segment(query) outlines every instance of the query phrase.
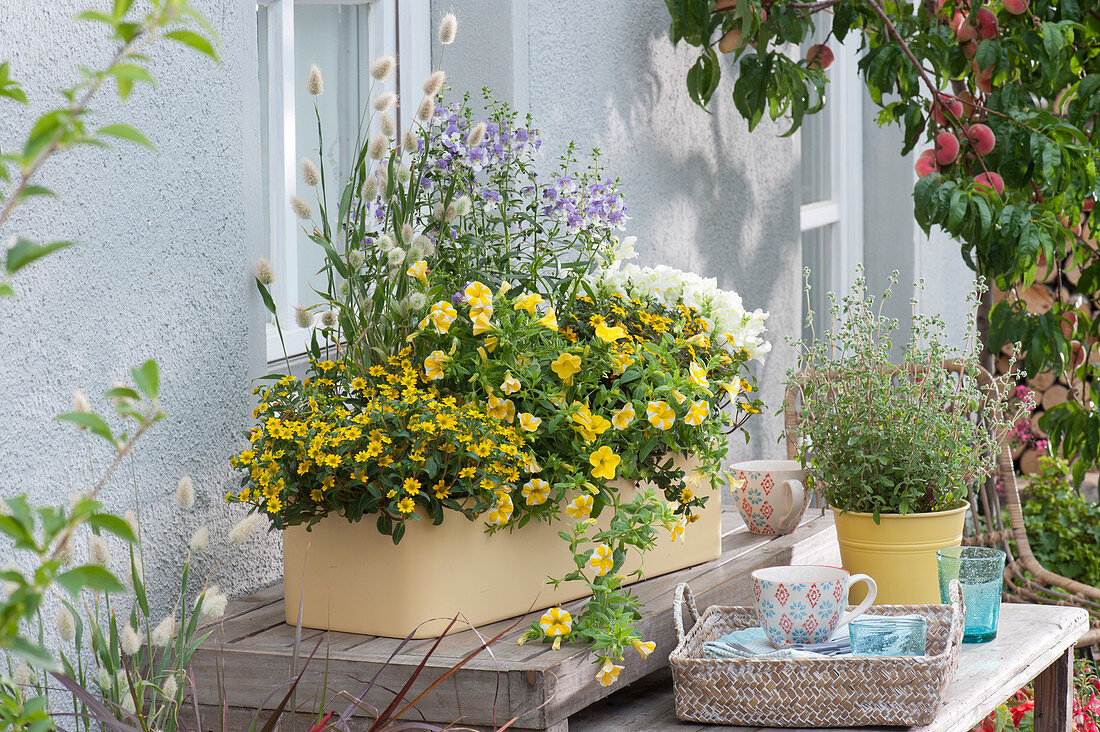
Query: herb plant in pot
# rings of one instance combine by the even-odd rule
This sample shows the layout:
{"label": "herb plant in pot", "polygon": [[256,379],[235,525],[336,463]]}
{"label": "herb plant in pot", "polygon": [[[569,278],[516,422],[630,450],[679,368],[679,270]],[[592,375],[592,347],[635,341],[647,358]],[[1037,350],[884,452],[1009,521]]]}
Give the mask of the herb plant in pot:
{"label": "herb plant in pot", "polygon": [[[800,370],[788,373],[786,408],[798,455],[835,514],[842,561],[849,572],[870,574],[878,584],[878,604],[939,603],[936,550],[961,543],[967,508],[968,487],[994,473],[1002,437],[1027,408],[1008,405],[1008,377],[991,378],[979,365],[977,335],[971,326],[962,352],[949,348],[942,318],[914,311],[911,335],[899,360],[892,352],[899,321],[882,315],[882,308],[898,278],[895,271],[881,300],[868,295],[861,269],[851,292],[839,302],[830,292],[834,328],[822,337],[800,342]],[[983,286],[980,282],[970,294],[970,323]]]}

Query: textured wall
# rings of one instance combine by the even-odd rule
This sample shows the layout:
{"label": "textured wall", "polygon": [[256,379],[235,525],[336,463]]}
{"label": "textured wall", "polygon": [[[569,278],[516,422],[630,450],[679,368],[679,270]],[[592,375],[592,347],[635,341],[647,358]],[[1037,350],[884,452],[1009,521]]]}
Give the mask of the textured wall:
{"label": "textured wall", "polygon": [[490,85],[497,96],[531,112],[543,136],[548,170],[571,138],[583,149],[599,147],[611,175],[620,176],[630,218],[626,234],[636,234],[641,265],[666,264],[717,278],[720,286],[739,291],[747,307],[769,310],[768,335],[775,348],[760,372],[767,412],[754,419],[750,444],[735,436],[730,457],[779,456],[780,419],[771,413],[781,406],[783,378],[793,355],[781,335],[797,332],[800,309],[796,138],[780,139],[776,127],[764,122],[751,134],[731,104],[731,78],[723,79],[709,115],[690,102],[683,79],[696,54],[685,46],[674,48],[668,40],[668,15],[662,3],[529,2],[525,0],[432,0],[434,21],[452,6],[461,23],[457,42],[446,48],[443,64],[457,93]]}
{"label": "textured wall", "polygon": [[[151,50],[159,88],[139,87],[124,106],[109,91],[96,101],[98,123],[127,120],[145,132],[158,149],[154,152],[128,145],[115,150],[81,149],[60,155],[49,164],[41,181],[57,190],[59,200],[32,202],[0,235],[22,234],[37,239],[75,239],[81,244],[31,266],[16,280],[21,299],[0,302],[0,495],[28,492],[36,502],[63,501],[97,475],[110,458],[107,447],[51,419],[70,408],[74,387],[88,392],[101,412],[110,408],[99,395],[132,366],[153,357],[161,364],[163,409],[170,415],[140,442],[136,454],[102,496],[109,507],[120,511],[140,503],[148,574],[158,586],[155,595],[163,605],[178,574],[179,559],[193,528],[207,523],[216,537],[197,577],[213,570],[214,579],[234,595],[274,579],[281,571],[274,537],[252,538],[245,551],[225,552],[225,533],[243,512],[226,508],[222,498],[233,477],[227,462],[250,422],[251,355],[264,353],[248,267],[260,249],[258,135],[255,45],[255,3],[244,0],[198,0],[220,33],[225,49],[221,66],[173,43]],[[13,75],[27,84],[35,111],[58,99],[51,91],[73,83],[76,64],[101,64],[113,51],[100,30],[72,19],[90,0],[0,3],[0,59],[11,58]],[[0,119],[0,149],[22,140],[32,114],[7,103]],[[172,499],[178,477],[191,474],[199,496],[194,511],[184,518]],[[9,560],[0,547],[0,565]]]}

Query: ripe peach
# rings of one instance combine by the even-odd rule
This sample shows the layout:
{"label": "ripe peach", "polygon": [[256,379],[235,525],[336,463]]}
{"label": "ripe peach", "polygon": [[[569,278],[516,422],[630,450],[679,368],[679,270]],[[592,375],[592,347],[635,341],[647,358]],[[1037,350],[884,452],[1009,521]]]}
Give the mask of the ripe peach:
{"label": "ripe peach", "polygon": [[980,43],[976,40],[972,40],[962,44],[962,49],[965,57],[972,60],[975,56]]}
{"label": "ripe peach", "polygon": [[977,88],[983,93],[988,94],[992,92],[992,78],[994,69],[994,65],[984,70],[979,68],[976,61],[973,61],[972,66]]}
{"label": "ripe peach", "polygon": [[967,118],[973,118],[975,114],[976,110],[975,104],[976,100],[974,96],[968,91],[964,90],[958,94],[958,98],[963,108],[962,114]]}
{"label": "ripe peach", "polygon": [[979,186],[995,191],[998,195],[1003,194],[1004,188],[1003,178],[998,174],[993,171],[988,173],[982,173],[974,177],[974,183]]}
{"label": "ripe peach", "polygon": [[938,166],[935,160],[935,150],[925,150],[918,158],[915,164],[915,171],[920,179],[934,172],[938,172]]}
{"label": "ripe peach", "polygon": [[1081,206],[1082,212],[1087,213],[1091,212],[1094,208],[1095,202],[1093,198],[1089,197],[1083,201]]}
{"label": "ripe peach", "polygon": [[1075,331],[1078,318],[1078,314],[1074,312],[1063,313],[1063,317],[1059,324],[1062,333],[1065,338],[1069,339]]}
{"label": "ripe peach", "polygon": [[983,156],[989,154],[994,149],[996,141],[995,135],[987,125],[983,124],[975,124],[968,127],[966,131],[966,135],[970,142],[973,150],[979,155]]}
{"label": "ripe peach", "polygon": [[959,99],[953,96],[945,94],[939,94],[936,102],[931,105],[931,114],[933,119],[937,125],[942,125],[946,124],[947,118],[944,112],[948,111],[957,118],[963,113],[963,107]]}
{"label": "ripe peach", "polygon": [[978,10],[976,17],[978,25],[978,31],[980,38],[986,40],[995,38],[998,34],[999,28],[996,16],[993,12],[986,8],[982,8]]}
{"label": "ripe peach", "polygon": [[828,69],[832,64],[834,60],[834,53],[826,44],[815,44],[809,48],[806,55],[806,59],[809,67],[813,68]]}
{"label": "ripe peach", "polygon": [[1007,12],[1013,15],[1021,15],[1027,11],[1029,4],[1029,0],[1002,0],[1002,4]]}
{"label": "ripe peach", "polygon": [[959,141],[952,133],[944,131],[938,134],[935,139],[935,156],[936,162],[940,165],[950,165],[957,159],[960,147]]}
{"label": "ripe peach", "polygon": [[725,33],[720,40],[718,45],[720,53],[729,53],[737,48],[741,46],[742,36],[742,31],[738,28],[733,28]]}
{"label": "ripe peach", "polygon": [[952,27],[954,28],[956,39],[961,43],[966,43],[977,39],[978,35],[978,29],[964,13],[957,12],[952,20]]}

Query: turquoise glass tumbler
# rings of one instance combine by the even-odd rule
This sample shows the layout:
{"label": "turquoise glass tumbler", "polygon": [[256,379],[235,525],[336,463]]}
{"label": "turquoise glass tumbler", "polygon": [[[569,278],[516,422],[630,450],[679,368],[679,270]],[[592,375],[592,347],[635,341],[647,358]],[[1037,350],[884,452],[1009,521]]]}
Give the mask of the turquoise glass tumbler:
{"label": "turquoise glass tumbler", "polygon": [[898,617],[863,615],[851,621],[848,626],[852,656],[921,656],[926,654],[927,625],[924,618],[909,616]]}
{"label": "turquoise glass tumbler", "polygon": [[993,640],[997,633],[1006,555],[1001,549],[974,546],[970,547],[950,547],[938,550],[937,555],[938,572],[941,602],[950,603],[948,588],[950,581],[956,578],[960,582],[965,610],[964,643],[981,643]]}

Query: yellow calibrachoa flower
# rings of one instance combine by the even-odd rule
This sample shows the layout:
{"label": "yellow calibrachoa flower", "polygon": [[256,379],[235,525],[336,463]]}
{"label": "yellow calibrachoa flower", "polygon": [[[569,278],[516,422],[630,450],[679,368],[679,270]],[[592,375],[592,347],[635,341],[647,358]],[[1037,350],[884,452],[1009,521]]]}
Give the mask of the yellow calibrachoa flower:
{"label": "yellow calibrachoa flower", "polygon": [[595,334],[601,340],[606,343],[610,343],[627,336],[625,329],[618,326],[610,327],[605,324],[600,324],[595,327]]}
{"label": "yellow calibrachoa flower", "polygon": [[560,607],[555,607],[547,610],[545,614],[540,618],[539,625],[547,637],[554,637],[567,635],[571,631],[572,619],[569,612]]}
{"label": "yellow calibrachoa flower", "polygon": [[591,412],[589,407],[585,404],[579,404],[580,408],[572,417],[573,424],[573,428],[581,437],[586,442],[590,442],[603,433],[612,426],[610,422],[601,416]]}
{"label": "yellow calibrachoa flower", "polygon": [[612,549],[607,544],[599,544],[593,551],[588,564],[595,569],[597,576],[602,576],[612,569],[614,562]]}
{"label": "yellow calibrachoa flower", "polygon": [[519,415],[519,424],[522,429],[529,432],[533,432],[537,430],[543,420],[529,413],[524,412]]}
{"label": "yellow calibrachoa flower", "polygon": [[494,330],[495,326],[489,320],[492,314],[491,310],[482,310],[474,314],[472,312],[472,329],[474,335],[479,335]]}
{"label": "yellow calibrachoa flower", "polygon": [[537,322],[538,324],[556,332],[558,329],[558,322],[554,308],[550,308]]}
{"label": "yellow calibrachoa flower", "polygon": [[592,467],[591,474],[595,477],[610,480],[614,479],[617,467],[621,461],[620,457],[614,454],[610,447],[604,445],[590,455],[589,460]]}
{"label": "yellow calibrachoa flower", "polygon": [[682,404],[686,401],[687,397],[683,393],[678,390],[673,389],[672,394],[673,398],[676,400],[677,404]]}
{"label": "yellow calibrachoa flower", "polygon": [[534,293],[531,293],[517,298],[513,306],[515,311],[524,310],[533,317],[535,313],[536,306],[544,301],[540,294]]}
{"label": "yellow calibrachoa flower", "polygon": [[615,428],[619,430],[625,429],[634,419],[636,414],[633,403],[627,403],[624,407],[613,414],[612,418],[612,422]]}
{"label": "yellow calibrachoa flower", "polygon": [[675,420],[675,412],[664,400],[653,402],[649,402],[647,406],[647,420],[654,426],[662,430],[667,430],[672,427]]}
{"label": "yellow calibrachoa flower", "polygon": [[415,508],[415,502],[411,497],[405,496],[398,502],[398,510],[405,514],[411,514]]}
{"label": "yellow calibrachoa flower", "polygon": [[521,386],[519,381],[508,371],[504,380],[500,386],[501,391],[506,395],[509,395],[519,390]]}
{"label": "yellow calibrachoa flower", "polygon": [[438,301],[432,306],[428,317],[438,333],[442,334],[447,333],[451,325],[457,317],[457,312],[450,302],[444,301]]}
{"label": "yellow calibrachoa flower", "polygon": [[636,638],[631,640],[632,645],[644,661],[655,649],[656,645],[655,642],[650,641],[644,642]]}
{"label": "yellow calibrachoa flower", "polygon": [[577,496],[565,509],[566,513],[572,518],[581,519],[585,518],[590,515],[594,505],[592,496],[586,494]]}
{"label": "yellow calibrachoa flower", "polygon": [[547,501],[551,485],[547,482],[538,478],[533,478],[525,483],[522,487],[522,494],[526,501],[527,505],[541,505]]}
{"label": "yellow calibrachoa flower", "polygon": [[717,382],[717,384],[728,396],[731,402],[736,402],[736,398],[742,390],[740,382]]}
{"label": "yellow calibrachoa flower", "polygon": [[689,366],[689,377],[692,383],[697,386],[704,389],[708,388],[709,384],[706,370],[693,360]]}
{"label": "yellow calibrachoa flower", "polygon": [[514,509],[513,503],[510,494],[503,492],[499,492],[497,496],[497,503],[490,509],[486,515],[486,519],[491,525],[498,526],[505,524],[510,518]]}
{"label": "yellow calibrachoa flower", "polygon": [[671,540],[683,542],[683,535],[688,522],[685,517],[681,516],[670,529]]}
{"label": "yellow calibrachoa flower", "polygon": [[628,366],[629,366],[635,361],[631,355],[623,353],[613,353],[611,356],[612,361],[615,366],[615,373],[619,375],[623,374]]}
{"label": "yellow calibrachoa flower", "polygon": [[708,415],[709,411],[709,404],[704,400],[693,401],[684,418],[685,423],[694,426],[699,426]]}
{"label": "yellow calibrachoa flower", "polygon": [[472,309],[492,308],[493,292],[485,285],[479,281],[475,281],[464,287],[464,293],[471,308]]}
{"label": "yellow calibrachoa flower", "polygon": [[706,333],[700,333],[694,336],[693,336],[685,341],[690,345],[701,348],[710,348],[710,340]]}
{"label": "yellow calibrachoa flower", "polygon": [[609,686],[615,682],[624,666],[615,665],[610,658],[607,658],[596,675],[597,681],[603,686]]}
{"label": "yellow calibrachoa flower", "polygon": [[514,420],[516,412],[514,402],[509,399],[501,399],[493,395],[489,395],[487,401],[488,406],[487,413],[494,418],[510,422]]}
{"label": "yellow calibrachoa flower", "polygon": [[451,361],[451,357],[441,350],[436,350],[425,359],[424,364],[424,369],[426,377],[430,380],[437,380],[443,378],[445,365]]}
{"label": "yellow calibrachoa flower", "polygon": [[427,262],[424,260],[419,260],[413,264],[406,270],[406,274],[415,278],[426,284],[427,282]]}
{"label": "yellow calibrachoa flower", "polygon": [[572,384],[573,376],[580,371],[581,357],[563,351],[551,364],[551,368],[566,385]]}

